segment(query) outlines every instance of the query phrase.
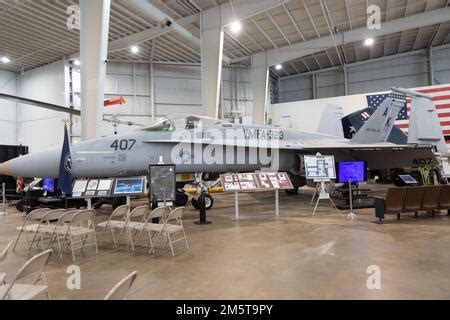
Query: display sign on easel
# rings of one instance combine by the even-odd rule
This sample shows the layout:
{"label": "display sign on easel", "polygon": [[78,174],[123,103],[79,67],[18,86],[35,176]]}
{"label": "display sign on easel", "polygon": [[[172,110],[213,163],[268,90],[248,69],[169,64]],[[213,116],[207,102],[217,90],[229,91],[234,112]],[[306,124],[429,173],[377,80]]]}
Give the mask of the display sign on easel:
{"label": "display sign on easel", "polygon": [[149,166],[149,193],[151,202],[156,201],[160,207],[161,206],[173,205],[176,199],[176,169],[175,165],[171,164],[153,164]]}
{"label": "display sign on easel", "polygon": [[325,184],[331,182],[332,179],[336,179],[336,175],[335,164],[334,156],[330,155],[321,155],[319,152],[315,155],[305,155],[304,158],[305,171],[307,179],[310,179],[316,182],[316,187],[311,202],[311,206],[314,201],[318,192],[317,200],[313,212],[314,216],[318,206],[320,200],[329,200],[335,209],[340,213],[330,196]]}
{"label": "display sign on easel", "polygon": [[307,179],[319,180],[325,179],[327,180],[336,179],[336,175],[335,166],[334,156],[327,155],[323,156],[319,154],[315,155],[305,155],[304,158],[305,171]]}

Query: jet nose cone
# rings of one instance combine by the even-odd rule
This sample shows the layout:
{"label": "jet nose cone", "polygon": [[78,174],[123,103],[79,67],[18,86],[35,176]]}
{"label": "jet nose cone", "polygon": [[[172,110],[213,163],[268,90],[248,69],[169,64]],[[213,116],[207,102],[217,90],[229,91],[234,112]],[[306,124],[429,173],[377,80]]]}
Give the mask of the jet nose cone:
{"label": "jet nose cone", "polygon": [[0,166],[0,175],[12,176],[11,175],[11,166],[10,161],[6,161],[8,162],[1,163]]}

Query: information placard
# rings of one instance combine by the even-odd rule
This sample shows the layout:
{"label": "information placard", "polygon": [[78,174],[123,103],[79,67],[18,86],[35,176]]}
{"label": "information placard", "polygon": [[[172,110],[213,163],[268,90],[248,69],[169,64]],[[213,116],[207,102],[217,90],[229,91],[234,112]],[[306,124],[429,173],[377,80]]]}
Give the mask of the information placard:
{"label": "information placard", "polygon": [[73,185],[72,197],[79,198],[106,197],[111,195],[111,188],[113,184],[114,179],[80,179],[75,181]]}
{"label": "information placard", "polygon": [[305,175],[307,179],[321,180],[326,179],[336,179],[336,174],[334,156],[323,155],[305,155],[304,158],[305,171]]}
{"label": "information placard", "polygon": [[175,165],[171,164],[157,164],[149,166],[149,196],[152,201],[155,196],[157,202],[174,202],[176,199],[176,169]]}
{"label": "information placard", "polygon": [[287,189],[292,189],[294,188],[288,174],[285,172],[261,172],[259,173],[245,173],[227,174],[223,174],[220,176],[221,178],[222,185],[225,191],[255,190],[264,190]]}
{"label": "information placard", "polygon": [[113,194],[115,196],[139,195],[140,195],[145,193],[145,189],[146,177],[131,177],[129,178],[116,178],[114,183]]}

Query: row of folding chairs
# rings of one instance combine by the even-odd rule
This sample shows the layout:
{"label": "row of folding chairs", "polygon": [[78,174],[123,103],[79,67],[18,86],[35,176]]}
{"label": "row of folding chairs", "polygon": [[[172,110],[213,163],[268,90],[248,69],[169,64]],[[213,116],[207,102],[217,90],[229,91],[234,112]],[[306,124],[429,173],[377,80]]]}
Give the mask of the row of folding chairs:
{"label": "row of folding chairs", "polygon": [[[103,229],[101,234],[107,230],[110,230],[114,244],[114,248],[118,248],[119,239],[123,233],[127,234],[128,240],[133,253],[137,244],[142,235],[147,236],[149,251],[150,254],[155,253],[155,245],[162,236],[170,248],[173,256],[175,256],[174,247],[173,245],[177,242],[184,240],[187,249],[189,247],[182,220],[185,208],[181,207],[174,209],[167,207],[159,207],[151,211],[147,205],[136,207],[130,213],[130,207],[126,204],[115,209],[107,220],[96,225]],[[159,220],[157,223],[153,222]]]}
{"label": "row of folding chairs", "polygon": [[[50,258],[54,250],[49,249],[32,257],[20,268],[9,283],[3,280],[0,284],[0,300],[30,300],[45,294],[48,300],[50,297],[47,279],[44,272],[44,269]],[[137,276],[137,271],[133,271],[128,275],[117,283],[107,294],[103,300],[117,300],[126,299],[129,292]],[[6,258],[8,250],[12,243],[12,240],[5,249],[1,253],[0,258],[0,262],[4,261]]]}
{"label": "row of folding chairs", "polygon": [[18,227],[19,232],[13,248],[15,250],[21,235],[25,236],[27,247],[27,252],[29,255],[34,245],[44,251],[57,245],[58,251],[58,256],[62,258],[62,253],[66,248],[70,248],[74,262],[75,260],[75,251],[90,246],[95,246],[96,253],[98,254],[97,238],[95,228],[95,210],[69,210],[61,209],[51,210],[47,208],[45,209],[38,209],[31,212],[26,216],[22,226]]}

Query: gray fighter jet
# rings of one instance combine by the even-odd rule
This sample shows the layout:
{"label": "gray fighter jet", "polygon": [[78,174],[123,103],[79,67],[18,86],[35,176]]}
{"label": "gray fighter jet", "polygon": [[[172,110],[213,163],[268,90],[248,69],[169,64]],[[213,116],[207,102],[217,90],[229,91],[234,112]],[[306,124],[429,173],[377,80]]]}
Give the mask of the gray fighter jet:
{"label": "gray fighter jet", "polygon": [[[393,127],[395,119],[405,102],[406,96],[393,91],[351,140],[334,135],[341,130],[336,130],[336,126],[341,125],[340,118],[333,122],[328,115],[319,127],[324,132],[308,132],[271,126],[234,124],[199,116],[166,117],[149,126],[129,133],[76,143],[71,146],[71,157],[67,159],[66,167],[70,168],[73,177],[112,177],[146,175],[149,165],[160,162],[176,164],[177,172],[183,173],[222,172],[251,172],[257,170],[273,170],[290,172],[296,187],[304,185],[302,162],[304,155],[314,155],[319,152],[323,155],[334,155],[337,161],[366,160],[370,169],[378,169],[408,167],[433,166],[438,164],[432,144],[411,144],[399,145],[386,142]],[[0,174],[5,175],[28,177],[58,177],[61,148],[55,148],[50,150],[29,154],[0,164]],[[327,133],[328,128],[333,134]]]}

